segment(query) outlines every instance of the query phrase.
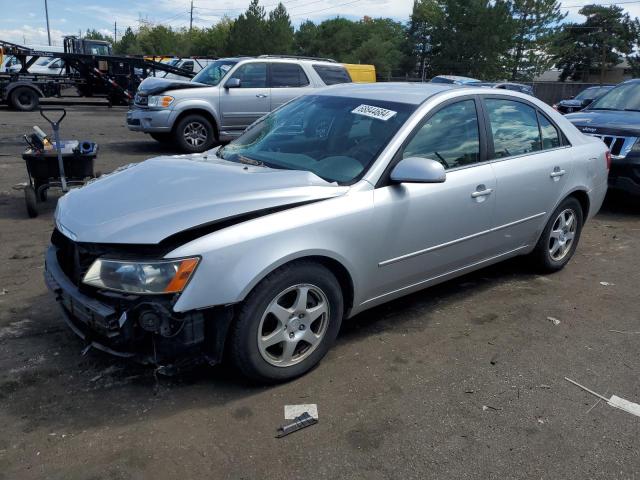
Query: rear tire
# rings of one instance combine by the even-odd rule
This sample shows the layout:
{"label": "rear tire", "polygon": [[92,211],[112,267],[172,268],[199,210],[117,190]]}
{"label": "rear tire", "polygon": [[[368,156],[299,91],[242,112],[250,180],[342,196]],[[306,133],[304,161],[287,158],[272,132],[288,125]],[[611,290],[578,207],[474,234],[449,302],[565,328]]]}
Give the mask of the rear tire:
{"label": "rear tire", "polygon": [[29,185],[24,188],[25,200],[27,212],[30,218],[34,218],[38,216],[37,203],[36,190],[31,186]]}
{"label": "rear tire", "polygon": [[175,128],[174,133],[175,140],[182,151],[189,153],[200,153],[210,149],[214,144],[216,140],[214,129],[210,121],[202,115],[196,114],[192,114],[186,116],[178,122]]}
{"label": "rear tire", "polygon": [[575,197],[568,197],[560,204],[552,214],[539,239],[531,256],[535,266],[541,271],[549,273],[559,271],[569,262],[577,248],[584,220],[581,204]]}
{"label": "rear tire", "polygon": [[35,110],[39,105],[39,97],[36,91],[28,87],[17,87],[11,92],[10,99],[11,106],[17,110],[26,112]]}
{"label": "rear tire", "polygon": [[343,296],[338,282],[332,272],[322,265],[307,261],[300,261],[279,268],[263,279],[245,299],[231,328],[229,340],[229,354],[234,364],[245,376],[262,383],[274,383],[290,380],[307,372],[320,362],[334,342],[340,328],[343,312]]}

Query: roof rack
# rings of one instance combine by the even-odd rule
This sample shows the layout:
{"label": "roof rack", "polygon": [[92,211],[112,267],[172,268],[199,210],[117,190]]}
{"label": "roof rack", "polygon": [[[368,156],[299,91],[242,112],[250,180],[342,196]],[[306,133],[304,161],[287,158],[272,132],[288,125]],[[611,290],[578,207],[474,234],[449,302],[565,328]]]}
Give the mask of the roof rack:
{"label": "roof rack", "polygon": [[281,55],[268,54],[264,55],[261,55],[256,58],[277,58],[290,59],[307,60],[326,61],[328,62],[337,63],[336,59],[317,57],[308,56],[286,55]]}

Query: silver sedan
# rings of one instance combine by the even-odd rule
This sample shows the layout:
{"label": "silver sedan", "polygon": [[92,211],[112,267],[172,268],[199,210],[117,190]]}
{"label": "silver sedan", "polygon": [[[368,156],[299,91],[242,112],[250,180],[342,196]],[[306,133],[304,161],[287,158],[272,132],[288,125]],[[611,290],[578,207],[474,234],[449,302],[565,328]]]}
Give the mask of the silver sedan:
{"label": "silver sedan", "polygon": [[598,212],[607,188],[609,154],[603,142],[584,135],[550,107],[532,97],[515,92],[432,84],[387,84],[338,85],[296,99],[259,120],[231,144],[199,155],[156,158],[124,168],[64,196],[58,204],[55,229],[46,260],[46,280],[60,302],[66,322],[91,346],[117,354],[155,362],[164,368],[200,361],[221,362],[224,351],[241,372],[258,381],[283,381],[303,374],[319,362],[334,342],[343,320],[376,305],[517,255],[528,255],[542,271],[552,272],[563,268],[575,252],[584,222]]}

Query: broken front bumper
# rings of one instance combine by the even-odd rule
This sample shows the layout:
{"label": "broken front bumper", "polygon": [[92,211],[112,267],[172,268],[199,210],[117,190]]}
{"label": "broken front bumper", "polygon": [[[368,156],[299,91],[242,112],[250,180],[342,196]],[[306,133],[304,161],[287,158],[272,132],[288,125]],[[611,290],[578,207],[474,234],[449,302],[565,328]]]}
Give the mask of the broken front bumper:
{"label": "broken front bumper", "polygon": [[[215,308],[176,315],[170,310],[170,299],[155,297],[112,295],[98,299],[82,292],[80,288],[69,279],[58,262],[56,246],[50,246],[46,253],[44,274],[47,287],[54,293],[62,311],[63,317],[70,329],[90,346],[116,356],[132,358],[143,363],[166,364],[197,363],[202,360],[212,364],[221,362],[227,330],[233,316],[231,308]],[[158,318],[158,329],[149,324],[148,317],[150,311]],[[145,322],[139,321],[146,313]]]}

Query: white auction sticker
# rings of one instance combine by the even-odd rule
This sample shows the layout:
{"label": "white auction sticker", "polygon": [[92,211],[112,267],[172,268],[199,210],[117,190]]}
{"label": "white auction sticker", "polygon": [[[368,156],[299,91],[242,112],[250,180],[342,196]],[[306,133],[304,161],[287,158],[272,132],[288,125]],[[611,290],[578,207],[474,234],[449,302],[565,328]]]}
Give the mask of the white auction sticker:
{"label": "white auction sticker", "polygon": [[352,110],[351,113],[365,116],[381,120],[386,121],[395,116],[397,112],[380,107],[372,106],[363,104]]}

